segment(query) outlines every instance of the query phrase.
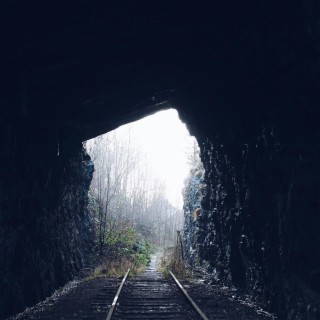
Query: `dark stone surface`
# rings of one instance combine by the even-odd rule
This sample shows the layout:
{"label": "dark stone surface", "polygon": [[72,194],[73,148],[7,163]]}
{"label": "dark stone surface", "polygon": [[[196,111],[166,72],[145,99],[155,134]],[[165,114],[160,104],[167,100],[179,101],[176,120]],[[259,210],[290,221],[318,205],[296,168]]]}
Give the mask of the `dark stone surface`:
{"label": "dark stone surface", "polygon": [[14,131],[9,125],[6,129],[15,133],[15,142],[8,143],[9,148],[4,151],[9,153],[6,162],[1,163],[2,170],[0,187],[1,203],[0,230],[0,266],[1,274],[0,285],[1,289],[0,310],[0,318],[11,313],[20,311],[51,294],[53,290],[63,285],[74,277],[83,265],[93,243],[91,220],[86,209],[87,205],[87,194],[93,172],[93,166],[88,155],[82,149],[81,143],[75,150],[74,155],[64,156],[57,154],[58,150],[57,144],[49,145],[53,140],[47,132],[47,128],[24,128],[22,125]]}
{"label": "dark stone surface", "polygon": [[[222,137],[204,143],[202,149],[202,158],[206,172],[206,180],[211,182],[203,194],[201,214],[198,220],[197,240],[199,244],[200,261],[204,260],[209,262],[211,272],[223,284],[234,286],[263,304],[282,318],[289,319],[317,319],[319,315],[319,268],[320,259],[318,247],[320,242],[318,209],[319,203],[319,170],[312,165],[315,158],[307,159],[301,154],[295,157],[282,147],[275,132],[264,128],[257,137],[256,143],[244,144],[238,158],[228,157],[228,141]],[[290,137],[298,141],[299,137]]]}
{"label": "dark stone surface", "polygon": [[198,239],[199,228],[199,224],[198,222],[202,213],[201,209],[202,205],[202,200],[206,191],[207,187],[204,181],[204,170],[202,165],[200,161],[196,163],[190,172],[189,176],[185,182],[185,186],[183,191],[184,207],[183,205],[184,219],[184,230],[183,235],[185,251],[185,258],[188,262],[189,265],[193,268],[199,267],[199,250],[198,246],[202,244]]}
{"label": "dark stone surface", "polygon": [[86,236],[89,230],[85,211],[90,172],[82,161],[88,161],[81,148],[81,142],[160,109],[174,106],[200,143],[202,160],[206,171],[205,179],[208,189],[202,204],[202,231],[198,239],[205,244],[201,254],[218,272],[222,282],[237,286],[288,319],[316,318],[315,302],[319,295],[320,246],[319,195],[319,109],[320,51],[319,4],[316,0],[252,1],[214,1],[210,3],[177,1],[135,1],[130,4],[88,1],[66,2],[54,1],[14,1],[2,1],[0,11],[1,48],[0,67],[0,169],[0,212],[1,288],[0,317],[18,311],[47,295],[70,278],[82,264],[81,260],[87,247]]}

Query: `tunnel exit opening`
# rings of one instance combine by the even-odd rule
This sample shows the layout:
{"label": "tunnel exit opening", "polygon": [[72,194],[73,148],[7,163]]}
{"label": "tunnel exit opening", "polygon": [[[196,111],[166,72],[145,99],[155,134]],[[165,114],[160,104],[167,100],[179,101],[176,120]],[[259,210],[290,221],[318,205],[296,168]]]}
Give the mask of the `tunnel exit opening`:
{"label": "tunnel exit opening", "polygon": [[150,245],[165,247],[174,243],[177,231],[183,229],[184,220],[183,205],[183,190],[187,183],[189,175],[195,167],[200,165],[199,148],[196,139],[190,135],[185,125],[181,121],[175,108],[159,112],[135,122],[124,125],[110,132],[87,141],[86,148],[94,164],[95,169],[89,192],[89,209],[94,218],[94,225],[97,245],[101,252],[107,250],[109,255],[116,254],[115,258],[121,254],[131,251],[137,251]]}

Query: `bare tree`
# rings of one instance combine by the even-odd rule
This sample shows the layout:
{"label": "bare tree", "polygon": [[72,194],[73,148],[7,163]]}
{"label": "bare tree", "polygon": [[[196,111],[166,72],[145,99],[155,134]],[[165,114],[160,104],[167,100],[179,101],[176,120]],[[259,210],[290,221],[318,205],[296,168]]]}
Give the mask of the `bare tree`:
{"label": "bare tree", "polygon": [[138,232],[142,234],[151,241],[161,245],[165,245],[170,242],[174,241],[178,221],[177,214],[182,216],[182,212],[173,206],[166,197],[165,184],[154,176],[151,169],[146,160],[146,157],[135,143],[131,135],[130,125],[127,130],[120,133],[116,130],[91,140],[87,142],[87,149],[94,162],[95,170],[91,188],[96,197],[98,205],[97,224],[97,237],[99,247],[101,251],[105,248],[107,234],[116,229],[120,230],[129,224],[135,226]]}

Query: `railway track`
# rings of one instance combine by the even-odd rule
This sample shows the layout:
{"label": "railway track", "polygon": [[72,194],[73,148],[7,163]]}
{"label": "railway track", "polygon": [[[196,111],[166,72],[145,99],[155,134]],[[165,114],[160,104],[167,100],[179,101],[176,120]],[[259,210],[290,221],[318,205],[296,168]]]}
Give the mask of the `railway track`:
{"label": "railway track", "polygon": [[168,281],[159,273],[155,269],[152,263],[143,274],[131,279],[124,285],[124,280],[119,289],[122,289],[121,295],[118,290],[115,299],[106,320],[141,319],[176,319],[209,320],[182,287],[172,273],[174,281]]}
{"label": "railway track", "polygon": [[253,308],[244,305],[237,301],[232,301],[228,295],[222,293],[220,289],[199,284],[184,283],[194,301],[188,300],[181,285],[177,283],[174,277],[167,279],[156,270],[156,256],[154,256],[150,265],[143,274],[128,278],[128,272],[122,280],[114,278],[100,277],[85,281],[68,293],[48,303],[42,303],[21,314],[6,320],[29,320],[33,319],[46,320],[100,320],[169,319],[186,319],[199,320],[203,319],[228,320],[269,320],[275,318],[258,313]]}
{"label": "railway track", "polygon": [[260,314],[253,308],[238,301],[234,301],[232,297],[221,293],[218,288],[209,288],[201,284],[195,285],[186,284],[188,291],[181,285],[172,272],[170,272],[172,279],[165,279],[162,274],[156,270],[156,257],[153,257],[151,264],[144,273],[138,276],[130,278],[126,283],[124,280],[121,286],[122,292],[118,291],[115,299],[106,320],[116,320],[171,319],[178,319],[206,320],[210,319],[219,320],[265,320],[276,319],[260,309]]}

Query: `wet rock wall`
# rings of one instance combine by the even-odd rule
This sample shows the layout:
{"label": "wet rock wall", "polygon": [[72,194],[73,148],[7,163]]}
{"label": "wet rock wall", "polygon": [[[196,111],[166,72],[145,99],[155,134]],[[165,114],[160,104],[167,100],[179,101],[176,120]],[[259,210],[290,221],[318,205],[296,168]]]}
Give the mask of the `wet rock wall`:
{"label": "wet rock wall", "polygon": [[195,268],[199,266],[199,260],[197,235],[199,230],[198,225],[198,220],[201,214],[201,203],[203,195],[205,191],[206,186],[204,182],[204,170],[200,161],[197,165],[192,168],[188,177],[185,183],[185,187],[183,191],[184,207],[183,206],[184,216],[184,230],[183,235],[185,251],[185,257],[192,268]]}
{"label": "wet rock wall", "polygon": [[50,295],[54,290],[63,285],[74,277],[83,265],[92,243],[91,220],[86,210],[87,204],[87,192],[92,178],[93,166],[89,157],[82,148],[81,144],[67,152],[59,147],[54,132],[50,127],[40,128],[22,123],[18,127],[11,123],[1,127],[2,133],[2,142],[0,200],[0,289],[1,293],[0,306],[0,319],[18,312]]}
{"label": "wet rock wall", "polygon": [[[287,136],[273,127],[262,126],[254,138],[247,138],[245,143],[242,135],[231,135],[226,132],[213,138],[200,140],[201,156],[204,167],[206,188],[199,188],[197,192],[201,194],[201,213],[196,222],[196,228],[189,221],[185,224],[187,238],[196,242],[198,259],[201,265],[206,267],[212,275],[212,279],[221,284],[236,287],[242,294],[246,294],[269,310],[276,313],[281,319],[318,319],[320,314],[319,301],[319,286],[320,240],[318,231],[320,226],[319,207],[319,189],[320,177],[317,163],[319,154],[316,150],[316,142],[311,139],[306,139],[304,147],[297,132],[292,133],[291,139],[301,143],[299,148],[292,148],[292,141],[286,140]],[[186,208],[199,206],[199,197],[192,196],[196,193],[193,189],[194,178],[190,180],[185,207],[186,222],[190,220],[190,212]],[[189,259],[194,259],[189,250]]]}

